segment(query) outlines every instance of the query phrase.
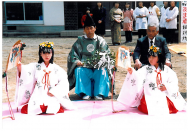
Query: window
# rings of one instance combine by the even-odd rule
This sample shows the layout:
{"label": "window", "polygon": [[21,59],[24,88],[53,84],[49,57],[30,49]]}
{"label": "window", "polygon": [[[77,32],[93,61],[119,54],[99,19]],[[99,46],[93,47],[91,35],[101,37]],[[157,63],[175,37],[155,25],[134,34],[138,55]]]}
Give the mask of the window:
{"label": "window", "polygon": [[25,3],[25,20],[42,20],[42,3]]}
{"label": "window", "polygon": [[11,2],[7,2],[5,3],[6,21],[7,24],[43,24],[43,17],[42,6],[42,2],[32,1],[28,2],[17,2],[15,3]]}
{"label": "window", "polygon": [[6,3],[6,8],[7,20],[24,20],[23,5],[23,3]]}

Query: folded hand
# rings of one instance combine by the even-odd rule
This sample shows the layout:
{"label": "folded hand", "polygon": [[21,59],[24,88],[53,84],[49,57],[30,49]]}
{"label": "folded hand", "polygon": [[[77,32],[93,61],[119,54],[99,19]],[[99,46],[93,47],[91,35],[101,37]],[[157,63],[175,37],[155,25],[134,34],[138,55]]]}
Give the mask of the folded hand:
{"label": "folded hand", "polygon": [[160,84],[159,90],[163,91],[167,90],[164,84],[162,84],[161,86]]}
{"label": "folded hand", "polygon": [[132,67],[128,67],[127,71],[131,74],[132,74],[133,70],[133,68]]}
{"label": "folded hand", "polygon": [[77,66],[83,66],[83,64],[80,60],[78,63],[77,61]]}
{"label": "folded hand", "polygon": [[54,95],[49,92],[47,92],[47,95],[53,97]]}
{"label": "folded hand", "polygon": [[170,22],[172,20],[170,19],[166,19],[166,22]]}

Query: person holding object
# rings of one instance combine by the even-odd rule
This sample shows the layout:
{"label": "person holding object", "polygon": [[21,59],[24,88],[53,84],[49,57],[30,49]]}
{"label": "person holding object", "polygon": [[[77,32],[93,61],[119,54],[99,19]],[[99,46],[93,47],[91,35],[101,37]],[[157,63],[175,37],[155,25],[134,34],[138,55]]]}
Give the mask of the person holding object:
{"label": "person holding object", "polygon": [[109,14],[111,26],[111,32],[112,44],[115,45],[120,45],[121,43],[121,28],[123,20],[123,13],[121,9],[119,7],[119,2],[114,2],[114,7],[111,9]]}
{"label": "person holding object", "polygon": [[136,71],[134,68],[130,67],[127,68],[128,73],[126,77],[121,90],[118,98],[117,101],[121,103],[127,107],[137,107],[139,111],[149,115],[165,115],[175,113],[182,110],[186,110],[186,102],[181,95],[179,91],[178,83],[178,79],[176,73],[171,69],[167,66],[165,64],[166,59],[161,47],[156,47],[158,46],[151,45],[148,51],[148,57],[149,65],[147,65],[143,67]]}
{"label": "person holding object", "polygon": [[155,23],[150,23],[148,26],[147,32],[147,36],[144,37],[137,40],[137,44],[134,51],[133,58],[135,64],[134,67],[136,69],[138,69],[145,65],[148,65],[149,63],[147,56],[148,56],[148,50],[151,45],[154,45],[161,48],[162,51],[166,58],[165,64],[170,67],[172,67],[171,62],[171,54],[167,46],[166,39],[157,35],[159,32],[159,26]]}
{"label": "person holding object", "polygon": [[133,15],[136,21],[135,28],[135,30],[138,30],[138,38],[141,38],[142,34],[144,38],[145,35],[146,37],[147,22],[147,17],[149,16],[149,12],[147,8],[143,6],[143,2],[139,1],[141,2],[138,2],[138,7],[134,10]]}
{"label": "person holding object", "polygon": [[166,23],[167,39],[167,43],[170,44],[174,42],[175,32],[177,29],[177,17],[179,13],[179,11],[178,7],[175,6],[175,2],[173,1],[170,2],[171,6],[172,7],[169,7],[166,11],[166,19],[165,17]]}
{"label": "person holding object", "polygon": [[91,97],[93,97],[97,100],[103,100],[103,98],[107,97],[110,89],[110,83],[108,73],[106,69],[104,70],[95,68],[92,66],[88,66],[83,63],[88,59],[93,56],[96,50],[103,53],[107,52],[111,52],[110,51],[106,42],[103,38],[95,34],[96,28],[96,26],[93,20],[89,14],[88,13],[84,24],[84,31],[87,35],[79,36],[77,40],[73,45],[71,50],[68,56],[67,63],[68,71],[67,71],[70,88],[70,90],[75,87],[75,93],[79,95],[82,99],[87,100],[91,99]]}
{"label": "person holding object", "polygon": [[133,19],[134,21],[133,14],[133,9],[130,8],[130,3],[128,2],[126,2],[125,7],[123,13],[124,17],[124,21],[123,25],[124,23],[123,30],[124,31],[125,31],[126,42],[124,43],[127,43],[132,42],[132,38],[133,24]]}
{"label": "person holding object", "polygon": [[75,109],[75,108],[69,98],[69,84],[67,78],[66,72],[59,66],[57,65],[53,62],[54,56],[54,46],[53,42],[44,42],[39,45],[39,59],[38,63],[31,63],[27,65],[22,65],[21,62],[18,63],[17,68],[18,72],[16,88],[15,102],[17,106],[25,105],[21,108],[21,113],[27,114],[31,114],[33,115],[45,113],[50,114],[63,113],[65,108],[66,109]]}

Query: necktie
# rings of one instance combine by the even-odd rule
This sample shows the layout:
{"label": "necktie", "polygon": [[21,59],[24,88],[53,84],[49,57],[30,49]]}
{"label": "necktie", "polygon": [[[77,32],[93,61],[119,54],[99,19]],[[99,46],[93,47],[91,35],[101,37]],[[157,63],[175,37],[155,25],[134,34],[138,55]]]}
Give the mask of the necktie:
{"label": "necktie", "polygon": [[150,44],[150,46],[153,46],[153,41],[151,39]]}

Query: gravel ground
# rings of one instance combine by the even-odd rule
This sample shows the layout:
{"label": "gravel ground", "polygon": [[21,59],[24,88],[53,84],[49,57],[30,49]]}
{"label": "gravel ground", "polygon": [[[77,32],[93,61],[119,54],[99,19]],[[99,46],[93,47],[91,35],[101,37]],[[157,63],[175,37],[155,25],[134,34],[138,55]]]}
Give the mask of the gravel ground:
{"label": "gravel ground", "polygon": [[[39,38],[36,36],[18,36],[14,37],[4,37],[2,40],[2,73],[5,69],[7,60],[10,50],[12,46],[16,41],[20,40],[26,44],[27,45],[23,52],[22,63],[23,64],[28,64],[32,62],[37,62],[38,60],[38,45],[43,42],[46,41],[50,41],[55,43],[54,47],[55,49],[54,62],[59,65],[65,70],[67,70],[67,57],[70,50],[77,38],[64,38],[56,36],[43,36]],[[186,63],[187,58],[183,56],[177,54],[171,51],[172,56],[172,60],[173,70],[177,73],[179,84],[179,90],[186,101],[187,99],[187,68],[187,61]],[[7,76],[8,74],[8,89],[9,93],[10,101],[14,101],[15,90],[16,84],[16,67],[8,71]],[[116,84],[116,94],[114,97],[115,100],[117,98],[122,86],[124,80],[126,76],[127,72],[126,70],[118,66],[115,78]],[[131,43],[125,44],[123,42],[125,41],[125,37],[123,35],[122,38],[122,45],[128,46],[130,50],[134,50],[138,36],[133,36],[133,40]],[[2,97],[3,102],[7,102],[7,98],[5,90],[5,81],[6,80],[2,79]],[[109,37],[105,37],[105,39],[108,44],[110,49],[116,52],[119,46],[113,46],[111,42],[111,38]],[[70,91],[70,99],[73,100],[79,100],[82,98],[80,98],[74,93],[74,89]],[[111,94],[109,92],[109,97],[104,100],[110,100],[110,98]],[[132,62],[132,68],[133,66],[133,60]],[[178,43],[174,43],[172,44],[176,44]]]}

